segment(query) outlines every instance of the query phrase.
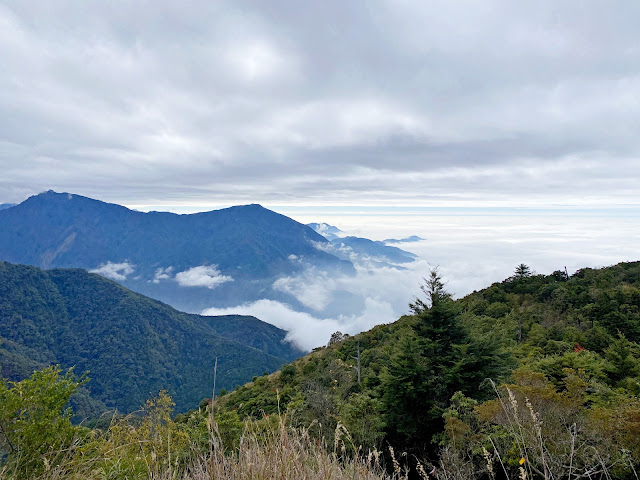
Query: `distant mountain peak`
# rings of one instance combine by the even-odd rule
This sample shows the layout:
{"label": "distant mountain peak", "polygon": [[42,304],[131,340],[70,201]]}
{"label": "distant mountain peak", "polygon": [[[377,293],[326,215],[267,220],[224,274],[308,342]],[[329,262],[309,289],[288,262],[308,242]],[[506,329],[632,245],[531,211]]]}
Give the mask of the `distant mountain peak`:
{"label": "distant mountain peak", "polygon": [[[104,273],[131,288],[170,303],[185,310],[196,311],[212,307],[229,307],[265,298],[282,301],[284,294],[270,287],[277,278],[292,275],[310,266],[328,271],[355,273],[353,263],[318,249],[317,245],[328,244],[328,240],[301,223],[255,203],[206,212],[182,215],[166,212],[141,212],[71,193],[49,190],[29,198],[16,207],[0,211],[0,259],[44,268],[77,267]],[[291,259],[291,255],[304,260],[295,263]]]}
{"label": "distant mountain peak", "polygon": [[50,198],[57,197],[61,198],[65,197],[69,199],[70,199],[74,196],[70,193],[66,192],[57,192],[51,189],[50,189],[35,195],[29,198],[39,197],[44,198]]}
{"label": "distant mountain peak", "polygon": [[383,240],[382,243],[387,244],[392,243],[390,244],[397,243],[413,243],[422,241],[426,240],[424,238],[414,235],[410,236],[399,239],[393,238]]}
{"label": "distant mountain peak", "polygon": [[318,223],[310,223],[306,225],[317,233],[321,235],[330,241],[340,238],[343,231],[336,227],[324,222]]}
{"label": "distant mountain peak", "polygon": [[95,212],[105,209],[133,212],[133,211],[123,206],[68,192],[57,192],[50,189],[28,198],[16,206],[22,209],[27,208],[34,208],[38,209],[45,208],[61,209],[68,213],[70,209],[87,208]]}

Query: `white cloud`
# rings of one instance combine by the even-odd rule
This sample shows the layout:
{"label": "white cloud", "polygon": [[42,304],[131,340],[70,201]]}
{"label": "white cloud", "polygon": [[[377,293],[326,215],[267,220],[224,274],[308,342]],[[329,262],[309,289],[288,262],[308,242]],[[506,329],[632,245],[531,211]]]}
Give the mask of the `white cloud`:
{"label": "white cloud", "polygon": [[286,339],[301,348],[307,350],[326,344],[333,332],[340,331],[344,333],[355,334],[369,329],[376,325],[395,321],[397,317],[390,305],[386,302],[373,299],[366,299],[364,309],[361,314],[348,316],[341,315],[334,318],[323,318],[314,316],[307,313],[294,311],[290,306],[275,301],[263,299],[253,303],[230,308],[210,308],[203,311],[202,315],[220,315],[237,314],[252,315],[266,322],[288,331]]}
{"label": "white cloud", "polygon": [[97,268],[89,271],[92,273],[96,273],[102,276],[118,281],[123,281],[127,279],[127,276],[133,273],[135,269],[135,266],[126,261],[121,263],[114,263],[109,261],[109,262],[102,264]]}
{"label": "white cloud", "polygon": [[321,271],[314,267],[309,267],[299,276],[290,276],[280,278],[273,283],[274,289],[291,295],[307,307],[319,312],[325,309],[332,300],[332,294],[336,287],[336,282],[331,278],[327,272]]}
{"label": "white cloud", "polygon": [[[312,265],[307,264],[305,269],[298,274],[280,278],[272,284],[275,290],[289,294],[305,306],[320,314],[338,311],[353,311],[360,308],[366,298],[378,299],[389,302],[397,316],[406,313],[408,304],[419,291],[418,285],[431,266],[425,259],[418,259],[410,263],[404,264],[399,268],[387,263],[386,259],[377,259],[354,251],[348,246],[332,244],[315,244],[317,248],[349,260],[353,263],[356,271],[355,275],[340,274],[324,271]],[[348,296],[341,295],[346,292]]]}
{"label": "white cloud", "polygon": [[[625,220],[631,215],[638,216],[637,210],[605,211],[596,212],[575,208],[561,213],[507,209],[500,211],[488,210],[481,215],[474,209],[467,211],[419,211],[397,215],[382,211],[377,215],[333,215],[331,223],[338,224],[351,234],[376,239],[416,234],[430,239],[411,244],[411,250],[420,256],[419,260],[406,265],[409,269],[403,270],[388,267],[372,268],[356,265],[356,274],[330,277],[327,273],[308,268],[298,275],[286,277],[277,281],[274,287],[291,295],[305,306],[314,309],[313,314],[297,312],[292,307],[270,300],[265,300],[224,310],[210,308],[206,314],[239,313],[249,314],[290,331],[289,338],[307,349],[326,343],[330,334],[337,330],[353,334],[378,324],[392,321],[409,312],[408,303],[421,294],[419,286],[431,267],[439,265],[447,290],[457,298],[505,279],[512,274],[516,265],[524,262],[540,273],[547,274],[566,266],[570,274],[583,267],[598,267],[637,259],[637,239],[640,234],[640,222]],[[297,219],[305,223],[311,222],[311,215]],[[339,296],[346,291],[350,297]]]}
{"label": "white cloud", "polygon": [[155,271],[154,276],[154,278],[152,282],[156,284],[160,283],[160,280],[163,280],[170,279],[173,271],[173,266],[168,266],[170,267],[163,268],[159,268]]}
{"label": "white cloud", "polygon": [[273,45],[263,39],[261,40],[254,40],[245,44],[235,45],[228,48],[225,58],[227,63],[240,79],[249,82],[264,80],[274,77],[294,67],[289,59]]}
{"label": "white cloud", "polygon": [[185,287],[205,287],[211,289],[213,289],[222,284],[228,282],[233,281],[232,277],[221,274],[216,265],[212,265],[208,266],[204,265],[202,266],[194,267],[176,274],[175,278],[179,285]]}

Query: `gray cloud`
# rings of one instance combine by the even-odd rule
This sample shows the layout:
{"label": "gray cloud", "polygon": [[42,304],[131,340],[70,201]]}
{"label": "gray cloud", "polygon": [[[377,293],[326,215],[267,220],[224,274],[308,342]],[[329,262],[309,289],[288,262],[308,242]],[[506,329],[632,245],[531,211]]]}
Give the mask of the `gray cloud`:
{"label": "gray cloud", "polygon": [[[26,0],[0,3],[0,202],[17,202],[49,187],[136,207],[260,203],[275,205],[319,204],[324,205],[498,207],[581,207],[638,206],[640,98],[640,3],[629,1],[448,1],[292,2],[288,1],[92,2]],[[624,221],[569,223],[573,210],[548,226],[548,218],[516,222],[515,218],[466,218],[461,222],[435,217],[423,230],[408,216],[397,221],[416,225],[402,234],[419,234],[429,240],[412,246],[423,258],[407,271],[371,268],[360,258],[355,277],[331,277],[312,269],[278,280],[273,286],[315,311],[313,315],[295,312],[285,304],[264,300],[227,311],[250,313],[290,330],[290,339],[308,348],[325,342],[335,329],[354,333],[403,314],[430,262],[439,263],[457,296],[509,276],[514,265],[524,261],[545,274],[556,268],[608,264],[634,255],[638,229],[613,229]],[[231,279],[210,265],[179,272],[159,268],[152,281],[176,281],[183,286],[211,288]],[[134,273],[133,264],[108,262],[94,271],[121,280]],[[386,224],[377,238],[393,236]]]}
{"label": "gray cloud", "polygon": [[370,2],[213,2],[197,1],[184,5],[166,1],[133,3],[7,2],[0,6],[0,58],[4,73],[0,79],[0,200],[13,203],[48,187],[131,205],[238,203],[257,201],[269,204],[320,203],[367,204],[371,203],[520,205],[638,203],[632,184],[638,177],[640,104],[640,36],[636,25],[640,4],[632,2],[512,2],[382,1]]}

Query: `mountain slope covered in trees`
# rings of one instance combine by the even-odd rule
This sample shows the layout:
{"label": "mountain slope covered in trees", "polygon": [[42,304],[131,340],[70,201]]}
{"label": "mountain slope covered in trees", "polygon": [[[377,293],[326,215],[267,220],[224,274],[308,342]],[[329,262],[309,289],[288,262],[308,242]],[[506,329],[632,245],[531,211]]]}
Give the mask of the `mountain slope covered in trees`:
{"label": "mountain slope covered in trees", "polygon": [[[164,392],[150,398],[141,412],[91,431],[72,425],[64,404],[79,386],[71,374],[50,367],[19,383],[0,382],[0,464],[10,478],[160,477],[209,478],[260,475],[299,478],[377,478],[496,479],[636,479],[640,457],[640,351],[638,333],[640,297],[640,263],[626,263],[599,270],[582,269],[570,277],[560,270],[548,275],[534,275],[526,265],[520,265],[511,278],[456,301],[449,296],[437,271],[431,272],[423,284],[425,296],[411,303],[413,314],[353,337],[334,333],[330,344],[282,368],[279,372],[258,377],[230,394],[200,403],[200,408],[172,418],[172,399]],[[37,295],[26,295],[32,305],[37,305]]]}
{"label": "mountain slope covered in trees", "polygon": [[78,375],[88,370],[91,380],[87,387],[94,398],[122,411],[132,411],[141,406],[148,397],[162,389],[169,389],[180,411],[190,407],[212,392],[214,360],[218,357],[218,388],[229,388],[245,382],[255,375],[274,370],[302,353],[284,341],[286,332],[249,316],[205,317],[180,312],[166,305],[131,291],[112,281],[79,269],[57,269],[45,271],[34,267],[0,262],[0,365],[2,376],[14,380],[25,378],[35,369],[49,364],[59,364],[66,368],[74,366]]}
{"label": "mountain slope covered in trees", "polygon": [[467,473],[460,479],[488,476],[487,461],[503,462],[516,478],[521,467],[533,478],[566,478],[568,468],[603,476],[602,467],[617,469],[620,479],[631,473],[630,464],[640,459],[640,261],[599,269],[582,268],[570,277],[560,270],[548,275],[535,275],[523,264],[509,279],[456,301],[449,297],[437,272],[427,278],[424,290],[427,296],[412,303],[414,314],[355,336],[345,338],[293,362],[275,374],[261,377],[222,398],[216,407],[221,415],[239,419],[286,411],[292,424],[308,427],[331,440],[342,424],[349,432],[349,442],[364,449],[391,444],[396,449]]}

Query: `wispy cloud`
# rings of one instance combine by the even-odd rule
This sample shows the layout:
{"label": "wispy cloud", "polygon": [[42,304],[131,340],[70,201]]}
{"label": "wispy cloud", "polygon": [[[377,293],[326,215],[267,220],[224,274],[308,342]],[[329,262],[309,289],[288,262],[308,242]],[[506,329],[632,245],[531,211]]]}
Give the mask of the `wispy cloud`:
{"label": "wispy cloud", "polygon": [[[229,308],[211,308],[204,311],[205,315],[218,315],[236,313],[252,315],[288,331],[288,338],[301,348],[308,349],[324,344],[334,331],[353,334],[369,329],[378,324],[393,322],[408,311],[408,304],[419,292],[419,284],[430,268],[426,261],[419,260],[409,264],[410,268],[402,270],[389,266],[377,266],[356,264],[356,275],[333,274],[309,265],[298,274],[280,278],[274,282],[273,289],[291,296],[292,304],[265,299]],[[292,306],[296,301],[307,311],[300,311]]]}
{"label": "wispy cloud", "polygon": [[222,275],[215,265],[206,266],[204,265],[191,268],[187,270],[180,272],[175,275],[175,279],[180,286],[185,287],[205,287],[211,289],[213,289],[222,284],[234,280],[231,276]]}
{"label": "wispy cloud", "polygon": [[329,274],[314,267],[310,267],[305,270],[303,274],[296,276],[289,276],[280,278],[273,283],[273,289],[283,292],[293,296],[301,303],[307,307],[319,312],[324,310],[332,300],[332,294],[337,287],[336,282]]}
{"label": "wispy cloud", "polygon": [[170,279],[174,269],[173,265],[165,268],[158,268],[154,273],[154,277],[152,281],[152,282],[156,284],[160,283],[161,280],[166,280]]}

